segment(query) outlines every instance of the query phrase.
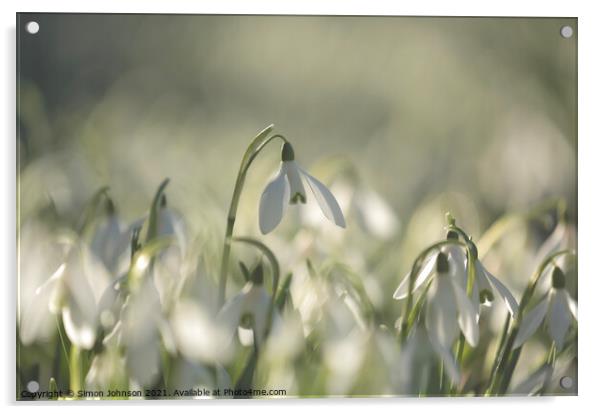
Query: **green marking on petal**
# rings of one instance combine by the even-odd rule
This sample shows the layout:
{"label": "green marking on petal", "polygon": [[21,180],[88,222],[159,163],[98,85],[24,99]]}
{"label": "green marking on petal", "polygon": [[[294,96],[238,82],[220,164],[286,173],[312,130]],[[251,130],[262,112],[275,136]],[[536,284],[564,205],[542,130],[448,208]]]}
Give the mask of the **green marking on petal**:
{"label": "green marking on petal", "polygon": [[563,271],[557,266],[555,266],[553,270],[552,277],[552,286],[556,289],[561,289],[565,288],[566,284],[566,279]]}
{"label": "green marking on petal", "polygon": [[306,197],[302,194],[298,192],[292,196],[290,200],[290,204],[296,204],[300,202],[301,204],[305,204],[306,202]]}
{"label": "green marking on petal", "polygon": [[494,298],[493,294],[490,290],[486,289],[484,289],[480,291],[479,296],[480,303],[482,304],[490,302],[493,302]]}
{"label": "green marking on petal", "polygon": [[445,274],[449,272],[449,264],[446,253],[440,252],[437,254],[436,265],[437,273],[441,275],[441,274]]}

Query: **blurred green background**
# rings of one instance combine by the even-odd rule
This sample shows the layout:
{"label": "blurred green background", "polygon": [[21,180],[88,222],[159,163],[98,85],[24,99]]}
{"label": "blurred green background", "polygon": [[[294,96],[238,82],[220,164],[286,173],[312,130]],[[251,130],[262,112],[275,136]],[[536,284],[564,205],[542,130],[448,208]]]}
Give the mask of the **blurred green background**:
{"label": "blurred green background", "polygon": [[[50,194],[59,208],[72,214],[98,186],[107,184],[123,210],[132,216],[147,206],[149,197],[163,177],[172,177],[172,192],[190,212],[207,203],[226,208],[242,152],[254,134],[271,122],[295,144],[299,160],[307,166],[323,156],[343,155],[353,160],[365,183],[386,197],[404,223],[421,202],[446,190],[464,194],[477,208],[479,220],[487,222],[506,209],[524,207],[547,196],[564,196],[573,202],[576,198],[576,35],[566,40],[558,34],[563,23],[576,27],[576,19],[538,18],[426,18],[382,17],[22,14],[19,19],[39,21],[40,33],[32,36],[19,27],[19,144],[22,214],[44,201],[40,189]],[[277,163],[278,150],[265,157],[267,172]],[[266,173],[250,176],[262,186]]]}

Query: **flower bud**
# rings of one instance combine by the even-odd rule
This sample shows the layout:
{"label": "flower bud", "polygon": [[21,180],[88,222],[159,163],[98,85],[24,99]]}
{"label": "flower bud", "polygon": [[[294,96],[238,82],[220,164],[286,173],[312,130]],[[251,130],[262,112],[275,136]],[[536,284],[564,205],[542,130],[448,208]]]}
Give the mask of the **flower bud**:
{"label": "flower bud", "polygon": [[437,273],[440,274],[445,274],[449,272],[449,264],[446,253],[440,252],[437,254],[436,265]]}
{"label": "flower bud", "polygon": [[566,285],[566,279],[564,273],[558,266],[554,266],[554,268],[552,274],[552,284],[553,288],[558,289],[564,289]]}
{"label": "flower bud", "polygon": [[282,161],[293,161],[295,158],[294,151],[292,146],[289,142],[285,142],[282,147],[282,151],[281,156]]}

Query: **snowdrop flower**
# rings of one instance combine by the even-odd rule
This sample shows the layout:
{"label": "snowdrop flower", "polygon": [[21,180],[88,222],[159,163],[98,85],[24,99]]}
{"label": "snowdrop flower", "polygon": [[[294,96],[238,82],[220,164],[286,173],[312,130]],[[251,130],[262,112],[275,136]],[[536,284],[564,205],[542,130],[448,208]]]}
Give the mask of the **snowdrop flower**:
{"label": "snowdrop flower", "polygon": [[95,255],[102,261],[108,271],[113,275],[117,275],[126,271],[129,260],[129,245],[131,229],[123,225],[116,212],[115,207],[112,201],[108,198],[106,206],[106,213],[99,220],[93,235],[90,241],[90,248]]}
{"label": "snowdrop flower", "polygon": [[[35,342],[48,342],[56,332],[55,316],[59,294],[53,287],[64,271],[64,248],[52,234],[51,229],[37,221],[30,221],[23,224],[19,232],[19,256],[18,300],[17,317],[19,328],[19,336],[22,343],[26,345],[30,345]],[[48,288],[40,288],[47,284]],[[48,279],[49,273],[53,274]],[[23,260],[26,256],[27,260]]]}
{"label": "snowdrop flower", "polygon": [[170,321],[174,334],[176,344],[181,353],[189,359],[203,363],[228,362],[234,353],[230,344],[232,337],[231,332],[224,326],[216,322],[214,315],[203,303],[184,298],[176,303],[170,317]]}
{"label": "snowdrop flower", "polygon": [[[518,303],[508,288],[498,279],[491,274],[484,266],[478,257],[478,252],[473,244],[472,254],[475,259],[475,277],[471,299],[476,309],[479,310],[479,305],[489,307],[496,296],[502,299],[508,311],[512,317],[516,316],[518,309]],[[451,255],[457,265],[459,263],[463,270],[464,282],[466,285],[468,278],[468,269],[467,265],[468,261],[464,251],[457,246],[452,246]],[[457,232],[451,231],[448,234],[448,238],[458,239]]]}
{"label": "snowdrop flower", "polygon": [[[479,305],[490,306],[494,298],[494,294],[502,299],[511,315],[515,317],[518,310],[518,303],[507,287],[498,279],[489,272],[478,258],[478,254],[474,250],[475,262],[475,278],[471,298],[474,307],[477,311],[477,322],[478,318]],[[451,261],[457,269],[459,269],[457,282],[463,286],[467,286],[468,275],[467,262],[467,258],[463,248],[456,245],[451,245],[443,247],[442,251],[448,253]],[[435,265],[438,252],[434,252],[427,256],[425,263],[416,278],[413,291],[415,291],[433,278],[436,270]],[[396,299],[403,299],[408,295],[409,274],[403,279],[393,296]],[[457,232],[449,231],[447,237],[449,239],[458,239]]]}
{"label": "snowdrop flower", "polygon": [[272,231],[280,222],[286,211],[288,204],[306,203],[307,199],[303,179],[314,195],[323,214],[337,225],[344,228],[346,226],[344,217],[337,201],[328,188],[323,184],[298,166],[295,160],[294,151],[290,143],[286,142],[282,148],[282,152],[280,170],[276,176],[266,187],[261,197],[259,209],[259,225],[262,233],[266,234]]}
{"label": "snowdrop flower", "polygon": [[226,328],[232,337],[240,325],[244,328],[253,328],[254,332],[254,337],[257,338],[258,342],[262,342],[267,332],[268,326],[268,322],[272,305],[270,296],[263,285],[263,271],[261,265],[258,265],[256,269],[252,272],[250,280],[237,295],[227,301],[217,316],[218,323]]}
{"label": "snowdrop flower", "polygon": [[[477,345],[479,338],[479,330],[477,322],[477,311],[458,282],[459,278],[457,274],[459,270],[456,265],[448,260],[448,254],[439,251],[435,260],[435,275],[427,295],[425,325],[429,339],[434,351],[439,355],[449,372],[455,372],[452,366],[454,360],[451,350],[454,342],[458,337],[461,330],[467,341],[473,348]],[[455,374],[449,376],[456,382],[458,378]]]}
{"label": "snowdrop flower", "polygon": [[515,340],[513,348],[515,349],[523,345],[537,330],[544,320],[546,321],[548,333],[555,344],[557,349],[562,349],[565,337],[570,325],[572,319],[577,320],[577,305],[565,289],[566,283],[564,272],[558,267],[554,266],[552,273],[552,287],[542,301],[523,317],[520,327]]}
{"label": "snowdrop flower", "polygon": [[172,308],[174,302],[178,296],[180,287],[185,271],[186,237],[185,226],[182,218],[167,206],[167,200],[164,194],[161,199],[158,211],[157,224],[157,237],[171,237],[175,239],[175,243],[168,246],[157,255],[152,268],[152,277],[159,295],[162,308],[167,311]]}
{"label": "snowdrop flower", "polygon": [[90,250],[87,246],[78,241],[74,241],[67,255],[66,261],[60,266],[44,284],[39,287],[36,293],[41,296],[48,295],[51,299],[48,303],[49,310],[53,313],[61,313],[66,333],[72,343],[82,349],[91,349],[96,340],[99,323],[100,303],[102,295],[110,284],[112,278],[102,263]]}

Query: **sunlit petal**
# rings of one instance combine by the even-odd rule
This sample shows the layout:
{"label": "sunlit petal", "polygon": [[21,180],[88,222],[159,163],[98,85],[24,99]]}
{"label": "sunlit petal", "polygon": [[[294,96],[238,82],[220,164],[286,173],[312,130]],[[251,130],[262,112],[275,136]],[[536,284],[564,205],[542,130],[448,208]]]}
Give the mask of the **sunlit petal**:
{"label": "sunlit petal", "polygon": [[447,349],[451,347],[456,338],[458,337],[459,331],[457,319],[457,312],[452,285],[447,275],[442,276],[437,276],[434,280],[427,294],[427,303],[426,326],[429,335],[435,337],[437,342]]}
{"label": "sunlit petal", "polygon": [[302,170],[300,170],[311,189],[324,215],[330,220],[340,227],[345,228],[346,224],[343,214],[335,198],[328,188],[323,184],[306,172]]}
{"label": "sunlit petal", "polygon": [[[432,252],[427,258],[423,267],[419,271],[414,284],[413,292],[417,290],[421,286],[434,274],[435,267],[437,254]],[[398,300],[407,297],[408,293],[408,289],[409,281],[410,274],[408,273],[404,278],[394,293],[393,298]]]}
{"label": "sunlit petal", "polygon": [[473,304],[466,295],[464,290],[459,285],[455,279],[451,278],[450,280],[457,305],[458,317],[458,323],[468,343],[474,347],[478,344],[479,336],[479,332],[477,308],[475,308]]}
{"label": "sunlit petal", "polygon": [[541,324],[547,312],[549,301],[547,297],[528,313],[523,318],[513,346],[513,349],[520,347],[524,342],[534,334]]}
{"label": "sunlit petal", "polygon": [[557,349],[562,349],[566,334],[570,325],[571,315],[569,307],[566,298],[566,292],[564,289],[558,290],[554,289],[551,293],[549,312],[548,321],[547,319],[549,333],[556,345]]}
{"label": "sunlit petal", "polygon": [[266,187],[261,197],[259,209],[259,225],[262,233],[266,234],[273,230],[280,222],[286,210],[290,196],[290,186],[285,174],[285,170],[282,166],[278,174]]}
{"label": "sunlit petal", "polygon": [[486,277],[494,289],[503,299],[512,317],[516,317],[518,310],[518,304],[516,300],[512,294],[506,286],[500,281],[485,269],[484,270]]}

